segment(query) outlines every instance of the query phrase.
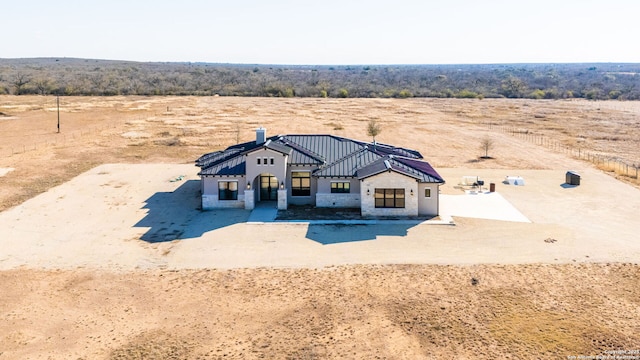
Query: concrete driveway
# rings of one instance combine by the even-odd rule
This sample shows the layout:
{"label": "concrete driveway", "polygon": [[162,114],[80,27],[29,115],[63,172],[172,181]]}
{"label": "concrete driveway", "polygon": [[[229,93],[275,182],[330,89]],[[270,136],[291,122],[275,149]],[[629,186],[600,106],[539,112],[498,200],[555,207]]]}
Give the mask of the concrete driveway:
{"label": "concrete driveway", "polygon": [[[637,216],[640,209],[640,191],[596,170],[578,169],[583,177],[583,184],[574,188],[562,188],[563,170],[531,170],[518,172],[527,179],[526,186],[511,187],[499,184],[496,195],[464,195],[449,182],[443,189],[442,212],[455,217],[455,226],[436,226],[414,222],[387,222],[354,225],[264,222],[248,223],[251,212],[243,209],[199,210],[199,182],[194,165],[158,164],[112,164],[97,167],[16,207],[0,213],[0,270],[25,266],[33,268],[107,268],[111,270],[153,269],[279,267],[320,267],[353,264],[432,264],[622,262],[636,262],[640,257]],[[502,180],[507,170],[473,170],[490,182]],[[469,173],[469,169],[438,169],[445,179],[454,179]],[[170,181],[183,174],[189,174],[179,182]]]}

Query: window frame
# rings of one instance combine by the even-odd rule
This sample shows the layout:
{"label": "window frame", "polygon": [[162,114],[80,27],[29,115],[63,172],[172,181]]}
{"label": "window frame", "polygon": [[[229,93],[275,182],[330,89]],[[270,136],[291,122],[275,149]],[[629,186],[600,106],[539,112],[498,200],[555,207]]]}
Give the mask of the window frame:
{"label": "window frame", "polygon": [[424,191],[425,189],[424,196],[426,198],[430,198],[432,197],[432,193],[431,188],[425,188]]}
{"label": "window frame", "polygon": [[[311,171],[291,171],[290,181],[291,187],[291,197],[307,197],[311,196]],[[308,186],[304,186],[304,179],[308,179]],[[306,174],[306,176],[296,176],[293,174]]]}
{"label": "window frame", "polygon": [[[330,185],[330,193],[335,194],[341,194],[350,193],[350,181],[332,181]],[[347,185],[346,188],[346,192],[345,189],[345,184]],[[341,185],[343,187],[341,187],[337,185]],[[335,189],[334,185],[336,185]]]}
{"label": "window frame", "polygon": [[404,188],[374,188],[374,204],[375,208],[406,208],[406,192]]}
{"label": "window frame", "polygon": [[[223,201],[238,201],[238,180],[230,180],[224,181],[218,180],[218,200]],[[235,182],[235,190],[231,190],[229,185]],[[224,188],[220,186],[225,185]]]}

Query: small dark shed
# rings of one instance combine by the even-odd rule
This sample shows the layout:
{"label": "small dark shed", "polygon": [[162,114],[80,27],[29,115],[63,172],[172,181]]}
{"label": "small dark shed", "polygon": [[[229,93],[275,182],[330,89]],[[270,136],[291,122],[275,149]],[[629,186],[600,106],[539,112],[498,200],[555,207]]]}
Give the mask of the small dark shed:
{"label": "small dark shed", "polygon": [[579,174],[574,171],[567,171],[566,174],[566,180],[565,182],[570,185],[580,185],[581,178]]}

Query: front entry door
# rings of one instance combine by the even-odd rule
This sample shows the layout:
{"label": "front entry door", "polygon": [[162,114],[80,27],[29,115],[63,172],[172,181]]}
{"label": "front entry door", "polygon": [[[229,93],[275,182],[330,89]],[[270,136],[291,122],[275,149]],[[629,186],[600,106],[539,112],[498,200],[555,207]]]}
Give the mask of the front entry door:
{"label": "front entry door", "polygon": [[271,175],[260,175],[260,201],[273,201],[277,200],[278,181],[276,177]]}

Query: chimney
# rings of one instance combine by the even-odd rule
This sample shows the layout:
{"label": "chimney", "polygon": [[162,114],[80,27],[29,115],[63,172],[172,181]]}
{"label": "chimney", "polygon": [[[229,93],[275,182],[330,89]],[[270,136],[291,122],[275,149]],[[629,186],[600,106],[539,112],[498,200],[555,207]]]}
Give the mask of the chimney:
{"label": "chimney", "polygon": [[265,143],[266,139],[266,129],[261,126],[260,128],[256,129],[256,144],[261,144]]}

